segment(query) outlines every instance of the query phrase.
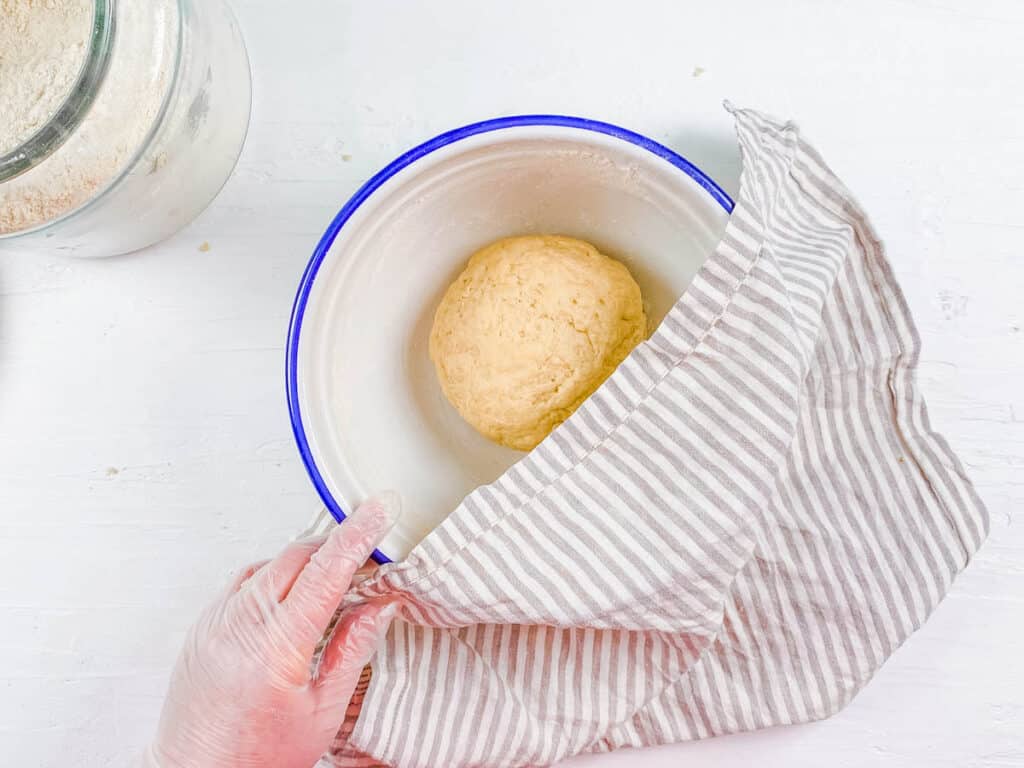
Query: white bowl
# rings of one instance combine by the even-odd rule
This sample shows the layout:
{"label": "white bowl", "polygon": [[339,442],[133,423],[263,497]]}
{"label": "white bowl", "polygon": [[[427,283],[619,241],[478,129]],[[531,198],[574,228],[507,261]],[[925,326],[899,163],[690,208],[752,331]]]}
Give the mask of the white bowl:
{"label": "white bowl", "polygon": [[403,517],[375,554],[377,561],[402,558],[477,486],[493,481],[524,454],[492,444],[469,427],[443,397],[427,352],[428,333],[441,294],[475,250],[501,237],[524,234],[561,234],[582,238],[625,263],[640,284],[652,321],[659,322],[719,241],[733,203],[713,181],[677,154],[644,137],[609,124],[560,116],[518,116],[487,121],[448,132],[404,154],[367,182],[340,211],[321,240],[301,280],[292,318],[287,354],[287,389],[293,427],[301,455],[324,503],[337,519],[372,492],[393,488],[403,496]]}

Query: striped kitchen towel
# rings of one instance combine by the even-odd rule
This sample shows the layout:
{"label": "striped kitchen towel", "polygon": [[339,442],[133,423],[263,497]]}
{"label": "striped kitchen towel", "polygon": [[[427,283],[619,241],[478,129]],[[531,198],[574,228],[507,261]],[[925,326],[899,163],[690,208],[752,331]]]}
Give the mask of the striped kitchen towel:
{"label": "striped kitchen towel", "polygon": [[418,768],[545,765],[581,753],[675,742],[825,718],[846,705],[904,640],[924,622],[986,536],[988,517],[960,463],[942,438],[932,431],[915,376],[920,341],[880,242],[863,212],[794,125],[728,106],[735,118],[744,163],[739,198],[720,244],[660,327],[564,425],[496,482],[473,492],[403,563],[384,566],[346,601],[389,600],[401,604],[401,613],[375,660],[359,713],[324,763]]}

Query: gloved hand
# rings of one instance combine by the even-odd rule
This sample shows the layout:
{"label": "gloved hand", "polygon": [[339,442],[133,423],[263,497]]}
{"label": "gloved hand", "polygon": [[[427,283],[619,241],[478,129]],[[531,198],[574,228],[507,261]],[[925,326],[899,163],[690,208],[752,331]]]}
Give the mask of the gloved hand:
{"label": "gloved hand", "polygon": [[328,748],[344,718],[345,711],[361,673],[392,620],[392,605],[363,604],[344,613],[324,651],[317,669],[310,670],[313,655],[355,573],[393,523],[398,511],[398,497],[390,494],[362,505],[327,537],[293,543],[274,560],[249,566],[217,601],[207,608],[190,632],[172,678],[155,741],[147,752],[145,764],[160,768],[311,768]]}

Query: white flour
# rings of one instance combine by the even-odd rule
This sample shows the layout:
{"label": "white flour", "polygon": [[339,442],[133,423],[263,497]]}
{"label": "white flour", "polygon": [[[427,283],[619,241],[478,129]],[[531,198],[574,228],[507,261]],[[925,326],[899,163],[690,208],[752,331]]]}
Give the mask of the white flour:
{"label": "white flour", "polygon": [[[177,29],[176,5],[169,0],[118,3],[117,7],[117,35],[108,73],[86,117],[66,142],[39,165],[0,186],[0,235],[36,228],[81,206],[118,176],[138,152],[154,124],[169,85],[177,37],[171,31]],[[0,147],[16,146],[49,118],[64,99],[84,60],[93,13],[94,0],[0,0],[0,57],[4,63],[0,72]],[[85,39],[79,28],[85,13]],[[16,53],[11,57],[4,52],[8,46]]]}
{"label": "white flour", "polygon": [[93,15],[93,0],[0,0],[0,125],[0,155],[6,154],[30,137],[56,112],[70,91],[78,75],[87,53]]}

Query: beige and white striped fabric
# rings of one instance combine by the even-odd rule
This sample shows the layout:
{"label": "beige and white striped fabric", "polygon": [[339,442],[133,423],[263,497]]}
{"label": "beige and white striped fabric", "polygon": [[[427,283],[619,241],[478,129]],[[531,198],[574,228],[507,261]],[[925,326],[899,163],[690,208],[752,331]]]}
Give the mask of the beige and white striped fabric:
{"label": "beige and white striped fabric", "polygon": [[920,341],[873,228],[844,187],[792,126],[733,108],[744,164],[739,199],[720,245],[662,325],[569,421],[494,484],[476,490],[402,563],[383,568],[348,600],[399,599],[404,609],[377,657],[355,726],[325,763],[418,768],[546,765],[575,754],[680,741],[824,718],[842,708],[932,611],[987,534],[987,514],[949,446],[931,429],[915,376]]}

